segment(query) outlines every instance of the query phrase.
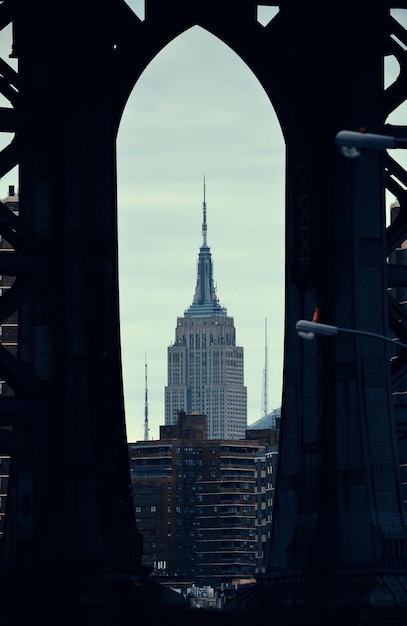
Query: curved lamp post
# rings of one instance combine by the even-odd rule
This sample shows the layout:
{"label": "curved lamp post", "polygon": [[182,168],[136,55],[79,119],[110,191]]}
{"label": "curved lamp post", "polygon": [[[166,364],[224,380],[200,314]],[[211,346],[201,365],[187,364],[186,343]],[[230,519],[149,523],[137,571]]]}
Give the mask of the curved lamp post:
{"label": "curved lamp post", "polygon": [[365,149],[381,150],[395,148],[407,148],[407,139],[393,136],[343,130],[336,134],[335,141],[336,145],[338,145],[342,154],[350,158],[355,158],[360,156]]}
{"label": "curved lamp post", "polygon": [[395,344],[395,345],[403,348],[407,348],[407,344],[402,343],[396,339],[376,333],[356,329],[344,328],[339,327],[306,320],[299,320],[296,324],[296,328],[298,335],[304,339],[313,340],[316,334],[328,336],[337,334],[341,332],[366,336],[376,338]]}

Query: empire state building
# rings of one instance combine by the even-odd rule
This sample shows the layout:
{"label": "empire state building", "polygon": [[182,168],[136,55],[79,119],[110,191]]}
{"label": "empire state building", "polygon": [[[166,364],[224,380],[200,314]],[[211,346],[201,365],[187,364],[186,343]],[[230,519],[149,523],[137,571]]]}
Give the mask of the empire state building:
{"label": "empire state building", "polygon": [[208,419],[208,439],[239,439],[244,438],[247,425],[247,389],[244,385],[244,348],[236,346],[236,334],[233,318],[227,315],[227,310],[220,305],[216,293],[213,276],[213,266],[210,248],[207,243],[207,222],[204,180],[204,192],[202,233],[203,241],[199,251],[197,270],[197,280],[193,302],[189,308],[184,311],[184,317],[178,317],[174,344],[168,347],[168,380],[165,389],[165,424],[177,424],[179,412],[204,414]]}

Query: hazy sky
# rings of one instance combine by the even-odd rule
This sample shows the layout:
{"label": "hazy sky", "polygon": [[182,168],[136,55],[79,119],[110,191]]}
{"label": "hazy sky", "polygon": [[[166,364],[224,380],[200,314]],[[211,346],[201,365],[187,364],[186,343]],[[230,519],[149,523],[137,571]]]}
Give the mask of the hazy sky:
{"label": "hazy sky", "polygon": [[[145,362],[148,370],[148,401],[150,438],[158,439],[159,425],[164,423],[164,390],[167,380],[167,348],[175,338],[176,321],[192,303],[196,281],[197,258],[202,239],[203,176],[206,180],[208,243],[211,248],[218,299],[234,319],[238,345],[245,347],[245,381],[248,391],[248,424],[261,417],[263,378],[265,359],[265,318],[268,332],[268,410],[280,407],[283,363],[285,154],[282,135],[272,106],[253,74],[233,52],[212,35],[196,27],[185,33],[167,46],[149,65],[135,86],[122,118],[118,139],[118,186],[121,331],[127,430],[129,442],[144,438]],[[9,183],[18,186],[17,172],[11,172],[0,181],[0,196],[5,197]],[[7,59],[7,40],[10,30],[1,32],[1,56]],[[401,106],[399,117],[393,116],[393,123],[406,123]],[[389,63],[387,75],[395,75],[395,64]],[[141,3],[131,0],[129,4],[140,11]]]}
{"label": "hazy sky", "polygon": [[235,321],[237,344],[245,348],[245,381],[248,391],[248,424],[261,417],[263,378],[265,362],[265,322],[267,318],[268,352],[268,410],[281,405],[284,301],[284,143],[274,110],[258,81],[237,55],[209,33],[197,27],[185,33],[170,44],[154,59],[136,84],[122,119],[118,140],[120,276],[122,345],[128,437],[142,439],[144,435],[145,355],[147,360],[150,437],[158,438],[160,424],[164,424],[164,390],[167,380],[167,348],[174,340],[177,319],[192,302],[195,289],[198,252],[202,241],[203,176],[206,180],[208,243],[211,249],[218,297]]}

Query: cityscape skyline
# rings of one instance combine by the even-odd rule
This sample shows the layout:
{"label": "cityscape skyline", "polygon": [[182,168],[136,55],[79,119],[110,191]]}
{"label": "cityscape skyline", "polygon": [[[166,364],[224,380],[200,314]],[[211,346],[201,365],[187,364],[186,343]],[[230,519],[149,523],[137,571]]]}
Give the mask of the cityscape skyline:
{"label": "cityscape skyline", "polygon": [[[20,163],[21,201],[17,214],[10,174],[2,180],[10,190],[12,208],[2,207],[3,266],[9,289],[2,297],[3,322],[15,311],[16,359],[7,347],[7,327],[1,332],[1,374],[16,396],[2,399],[3,451],[12,463],[3,468],[2,612],[9,624],[63,612],[65,622],[128,622],[138,613],[156,622],[188,622],[189,587],[208,582],[223,598],[224,614],[200,611],[198,621],[240,624],[269,615],[279,626],[330,620],[341,625],[400,623],[407,617],[407,437],[405,391],[407,364],[402,348],[407,340],[407,255],[399,250],[407,238],[404,202],[407,174],[382,151],[341,155],[334,144],[340,128],[386,133],[384,113],[406,97],[404,80],[407,31],[396,26],[385,3],[369,11],[366,4],[340,7],[328,28],[320,29],[319,4],[283,3],[270,29],[256,23],[257,2],[225,6],[141,0],[149,12],[144,24],[127,10],[134,0],[113,0],[104,6],[93,2],[79,18],[76,5],[61,11],[50,2],[33,5],[3,0],[3,24],[11,20],[22,71],[14,80],[3,60],[3,94],[16,108],[2,110],[3,129],[14,129],[16,145],[2,153],[3,173],[10,163]],[[345,330],[364,339],[298,337],[297,329],[313,316],[316,328]],[[231,382],[230,424],[245,423],[247,432],[217,429],[226,411],[219,400],[226,387]],[[401,79],[384,94],[384,58],[390,54],[400,61]],[[399,218],[386,233],[387,185],[400,199]],[[194,314],[200,305],[230,314],[228,326]],[[275,415],[275,430],[262,427],[266,354],[268,413]],[[266,86],[268,99],[247,65],[210,33],[216,33],[242,54]],[[202,176],[204,181],[203,240],[196,265]],[[272,104],[276,104],[289,150],[285,149]],[[249,389],[249,415],[239,411],[246,402],[238,389]],[[128,442],[121,395],[122,370]],[[384,341],[394,334],[393,353]],[[210,236],[207,240],[206,188]],[[217,431],[207,428],[213,415]],[[276,414],[283,398],[282,417]]]}
{"label": "cityscape skyline", "polygon": [[[160,425],[164,424],[164,390],[167,380],[167,348],[173,340],[175,319],[191,304],[196,281],[196,255],[201,239],[202,179],[206,175],[209,233],[208,241],[214,260],[214,275],[219,300],[235,320],[237,345],[245,347],[245,384],[248,390],[248,425],[261,417],[264,358],[264,319],[268,318],[269,409],[277,408],[281,402],[284,296],[284,141],[273,107],[253,73],[231,49],[202,28],[194,27],[167,45],[148,66],[135,85],[123,114],[117,141],[120,301],[123,373],[128,441],[144,440],[145,388],[145,362],[148,374],[148,406],[150,437],[158,439]],[[2,56],[17,70],[17,60],[8,56],[11,45],[11,29],[5,28],[0,41]],[[19,190],[17,167],[0,179],[1,196],[6,197],[9,184]],[[6,146],[12,137],[2,132],[2,146]]]}
{"label": "cityscape skyline", "polygon": [[[160,315],[160,336],[147,348],[150,436],[158,439],[159,425],[164,423],[164,415],[159,415],[164,403],[163,389],[166,382],[166,351],[172,340],[173,322],[191,303],[196,278],[194,262],[200,239],[201,176],[206,175],[210,245],[214,261],[214,275],[220,302],[235,320],[237,344],[245,348],[245,382],[248,392],[248,426],[262,416],[263,378],[265,355],[264,323],[267,318],[268,360],[268,412],[281,406],[283,364],[285,276],[285,145],[274,109],[256,78],[240,58],[218,39],[199,27],[194,27],[169,44],[153,61],[139,79],[129,100],[119,135],[119,202],[124,213],[132,214],[132,200],[136,200],[143,216],[149,243],[153,250],[158,214],[165,220],[157,246],[167,246],[174,272],[171,280],[163,275],[154,253],[149,255],[149,267],[154,278],[148,293],[153,303],[160,293],[167,297],[168,315]],[[135,364],[124,372],[128,392],[126,401],[128,430],[143,439],[144,393],[143,381],[144,351],[139,349],[140,358],[135,379]],[[400,68],[393,56],[385,58],[385,83],[391,85]],[[385,121],[396,125],[405,123],[407,107],[403,104]],[[133,353],[136,346],[131,326],[126,325],[123,332],[126,342],[123,352]],[[127,137],[132,133],[138,137],[137,154],[126,152]],[[391,14],[403,24],[407,23],[407,10],[393,9]],[[232,225],[235,245],[230,247],[222,234]],[[122,284],[121,297],[124,302],[132,289],[130,279]],[[131,171],[133,165],[138,187],[137,191],[131,191]],[[406,151],[397,150],[397,159],[401,164],[407,161]],[[140,324],[148,317],[140,313],[133,317],[132,324]],[[389,219],[389,207],[395,198],[386,191],[386,211]],[[123,268],[131,259],[122,246]],[[167,214],[160,208],[160,202],[167,207]],[[143,254],[148,245],[144,240]],[[177,218],[174,226],[174,210]]]}
{"label": "cityscape skyline", "polygon": [[[145,362],[148,367],[148,409],[150,437],[158,439],[160,425],[164,423],[164,389],[167,381],[166,362],[167,347],[173,339],[174,322],[191,303],[196,279],[196,254],[200,241],[202,190],[202,176],[206,175],[210,248],[214,261],[214,274],[219,298],[235,321],[237,344],[245,348],[245,384],[248,390],[248,425],[261,417],[265,344],[264,321],[268,320],[268,411],[281,406],[284,318],[284,291],[285,149],[281,130],[272,105],[252,72],[234,52],[214,36],[196,26],[181,35],[156,56],[138,80],[127,104],[119,130],[117,146],[118,176],[120,299],[124,388],[128,441],[144,439],[145,389]],[[17,60],[9,57],[11,28],[4,28],[0,42],[2,55],[16,70]],[[18,172],[16,168],[0,179],[1,196],[6,197],[9,184],[18,188]],[[403,124],[406,116],[404,104],[387,122]],[[385,61],[389,83],[397,69],[393,59]],[[394,9],[392,13],[402,20],[407,11]],[[8,133],[2,133],[2,147],[10,141]],[[400,163],[407,158],[400,149],[397,154]]]}
{"label": "cityscape skyline", "polygon": [[[274,110],[263,89],[249,69],[233,51],[203,29],[195,27],[177,38],[156,57],[137,82],[124,113],[118,137],[118,170],[121,316],[127,428],[129,441],[144,439],[144,359],[148,367],[148,406],[150,437],[158,438],[160,425],[164,424],[164,389],[167,382],[167,347],[173,342],[175,322],[192,303],[196,282],[196,259],[201,240],[202,179],[205,175],[209,248],[212,254],[217,296],[235,322],[236,344],[245,350],[244,382],[248,393],[248,425],[261,417],[265,342],[264,324],[268,319],[268,405],[270,411],[281,405],[284,307],[284,197],[284,141]],[[135,293],[142,296],[143,307],[136,305]]]}

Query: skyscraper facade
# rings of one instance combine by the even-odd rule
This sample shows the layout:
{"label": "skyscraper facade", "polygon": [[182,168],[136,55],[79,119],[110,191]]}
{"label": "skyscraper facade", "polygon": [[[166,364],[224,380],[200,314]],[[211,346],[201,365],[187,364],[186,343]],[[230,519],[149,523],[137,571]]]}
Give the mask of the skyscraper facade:
{"label": "skyscraper facade", "polygon": [[244,438],[247,425],[247,389],[244,384],[244,348],[236,345],[236,334],[233,318],[227,315],[227,309],[221,306],[217,297],[213,275],[213,266],[210,248],[207,243],[207,212],[204,180],[204,191],[202,233],[203,241],[199,251],[197,270],[197,280],[194,297],[192,304],[177,321],[174,343],[168,347],[168,378],[165,390],[165,425],[177,424],[179,412],[204,414],[208,419],[208,439],[237,439]]}

